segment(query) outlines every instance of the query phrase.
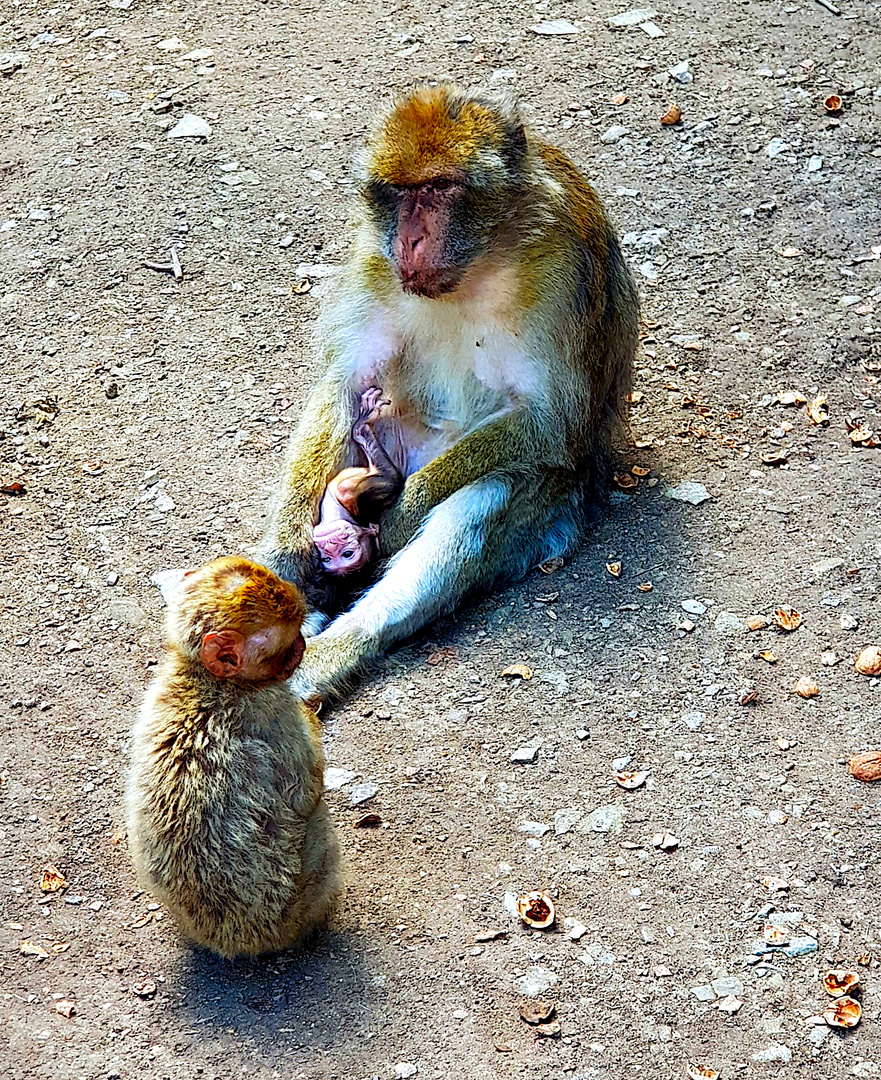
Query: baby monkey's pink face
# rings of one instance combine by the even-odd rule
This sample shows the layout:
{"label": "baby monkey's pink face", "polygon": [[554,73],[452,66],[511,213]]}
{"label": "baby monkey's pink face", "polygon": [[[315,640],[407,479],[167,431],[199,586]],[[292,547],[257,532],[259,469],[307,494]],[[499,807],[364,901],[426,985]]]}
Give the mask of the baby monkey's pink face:
{"label": "baby monkey's pink face", "polygon": [[337,520],[332,522],[317,524],[313,534],[313,539],[320,556],[323,570],[328,573],[340,576],[355,572],[368,564],[375,555],[378,526],[361,526],[350,522]]}

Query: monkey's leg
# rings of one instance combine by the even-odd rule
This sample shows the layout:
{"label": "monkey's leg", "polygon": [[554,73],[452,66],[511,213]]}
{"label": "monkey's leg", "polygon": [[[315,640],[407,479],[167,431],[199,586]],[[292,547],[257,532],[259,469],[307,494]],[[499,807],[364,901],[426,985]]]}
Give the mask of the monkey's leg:
{"label": "monkey's leg", "polygon": [[382,578],[351,608],[308,644],[304,660],[293,682],[294,690],[306,698],[338,694],[360,668],[462,601],[471,592],[484,589],[503,578],[518,578],[539,561],[572,550],[579,532],[581,499],[572,474],[555,471],[526,477],[497,471],[463,488],[432,509],[414,538],[391,560]]}

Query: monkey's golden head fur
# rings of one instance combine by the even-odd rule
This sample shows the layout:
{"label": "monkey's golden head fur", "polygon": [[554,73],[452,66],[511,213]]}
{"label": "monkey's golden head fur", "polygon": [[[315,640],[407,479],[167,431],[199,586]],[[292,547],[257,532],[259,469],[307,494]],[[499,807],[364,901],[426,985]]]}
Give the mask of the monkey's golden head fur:
{"label": "monkey's golden head fur", "polygon": [[362,183],[376,181],[406,187],[454,172],[467,173],[472,183],[479,183],[482,177],[498,181],[500,176],[514,177],[526,147],[522,124],[514,99],[502,94],[474,93],[452,85],[443,84],[434,87],[422,86],[398,102],[380,121],[368,138],[357,165]]}
{"label": "monkey's golden head fur", "polygon": [[205,634],[226,629],[235,630],[245,636],[271,626],[297,631],[306,616],[306,604],[299,590],[281,579],[265,567],[242,557],[226,556],[215,560],[187,575],[169,606],[167,622],[167,635],[169,643],[192,657],[197,657]]}

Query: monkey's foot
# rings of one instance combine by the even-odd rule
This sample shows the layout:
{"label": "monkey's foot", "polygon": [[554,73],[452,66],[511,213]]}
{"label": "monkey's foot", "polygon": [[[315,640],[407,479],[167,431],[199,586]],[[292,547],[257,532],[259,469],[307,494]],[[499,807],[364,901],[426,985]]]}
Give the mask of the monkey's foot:
{"label": "monkey's foot", "polygon": [[352,682],[370,656],[369,639],[360,632],[350,629],[334,631],[333,625],[328,630],[308,640],[302,663],[291,680],[291,687],[294,693],[307,702],[315,698],[326,699],[339,696]]}

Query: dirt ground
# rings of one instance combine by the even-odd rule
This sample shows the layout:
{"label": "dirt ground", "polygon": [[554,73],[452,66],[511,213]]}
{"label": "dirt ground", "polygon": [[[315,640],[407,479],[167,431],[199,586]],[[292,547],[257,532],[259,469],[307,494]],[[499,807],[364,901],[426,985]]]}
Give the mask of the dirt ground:
{"label": "dirt ground", "polygon": [[[881,76],[879,4],[841,0],[839,17],[814,0],[716,5],[674,0],[650,19],[664,35],[607,24],[626,4],[400,3],[80,2],[47,6],[4,0],[0,19],[0,324],[2,335],[0,550],[0,1028],[0,1065],[6,1078],[170,1078],[680,1078],[691,1060],[733,1077],[881,1077],[881,787],[857,783],[845,768],[852,753],[881,746],[881,683],[853,670],[856,651],[881,638],[881,449],[853,443],[847,426],[881,429]],[[287,435],[315,372],[309,336],[330,267],[345,256],[350,156],[375,110],[414,79],[442,77],[517,90],[531,124],[584,167],[610,208],[641,286],[645,323],[627,463],[649,471],[632,491],[619,491],[568,565],[486,598],[403,649],[326,719],[329,765],[355,775],[328,795],[347,859],[348,893],[335,927],[308,956],[226,964],[189,950],[132,877],[120,809],[128,726],[160,651],[161,598],[149,580],[156,570],[256,548]],[[854,968],[862,978],[863,1023],[846,1033],[812,1021],[829,1004],[820,977],[831,967]],[[557,929],[530,932],[509,915],[511,895],[546,889],[557,901]],[[529,990],[555,1005],[560,1035],[541,1038],[517,1013]],[[786,605],[803,613],[800,629],[747,631],[744,620]],[[828,426],[775,401],[786,390],[828,399]],[[762,925],[775,921],[797,955],[761,954]],[[165,137],[186,112],[209,122],[208,138]],[[695,506],[672,497],[683,480],[704,485],[710,498]],[[47,862],[64,873],[68,889],[44,895],[39,884]],[[142,263],[165,262],[173,244],[184,268],[181,282]],[[550,36],[529,29],[549,19],[569,19],[579,32]],[[618,788],[615,768],[648,772],[641,789]],[[370,804],[350,805],[355,783],[377,785]],[[515,661],[534,669],[529,682],[499,675]],[[683,122],[663,128],[657,118],[676,100]],[[353,828],[366,808],[382,816],[381,828]],[[793,693],[802,675],[820,685],[812,700]],[[510,762],[520,747],[538,748],[532,764]],[[667,70],[688,59],[684,84]]]}

